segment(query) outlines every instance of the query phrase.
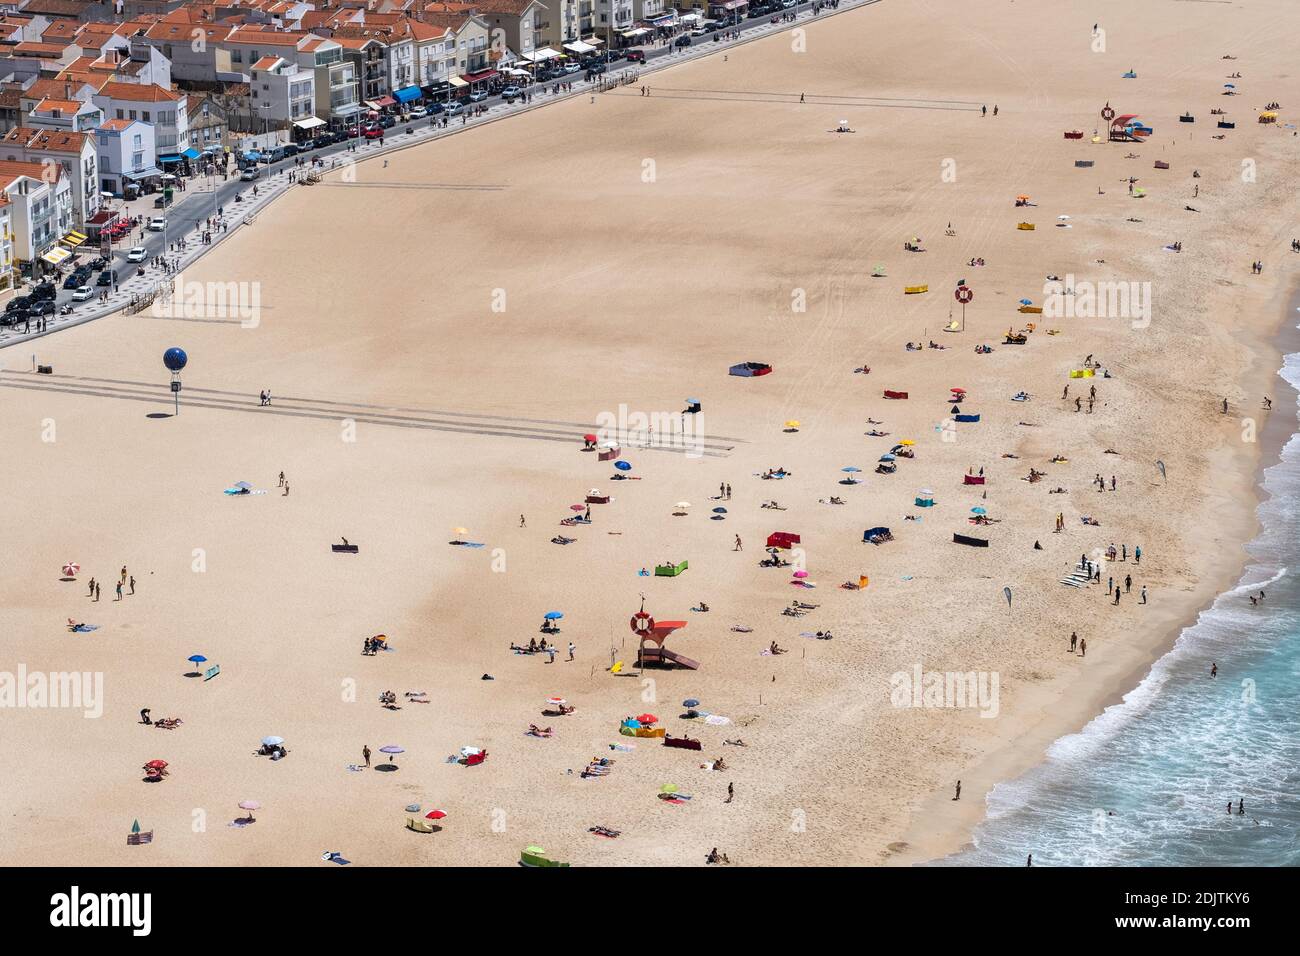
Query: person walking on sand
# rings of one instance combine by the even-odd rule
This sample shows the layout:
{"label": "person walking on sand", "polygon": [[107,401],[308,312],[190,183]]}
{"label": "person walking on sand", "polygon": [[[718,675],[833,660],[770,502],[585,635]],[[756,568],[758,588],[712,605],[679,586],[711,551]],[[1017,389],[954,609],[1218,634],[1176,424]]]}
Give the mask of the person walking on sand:
{"label": "person walking on sand", "polygon": [[1086,657],[1086,639],[1081,639],[1079,647],[1080,649],[1080,657]]}
{"label": "person walking on sand", "polygon": [[89,590],[88,595],[93,597],[95,592],[96,586],[96,580],[92,577],[89,583]]}
{"label": "person walking on sand", "polygon": [[731,487],[729,483],[725,484],[726,499],[729,500],[732,498],[732,491]]}
{"label": "person walking on sand", "polygon": [[955,794],[953,798],[954,802],[960,800],[961,792],[961,780],[957,779],[955,787]]}
{"label": "person walking on sand", "polygon": [[520,514],[520,522],[519,527],[522,528],[526,527],[526,522],[524,514]]}
{"label": "person walking on sand", "polygon": [[120,581],[124,584],[128,576],[128,571],[126,566],[122,566],[120,574]]}
{"label": "person walking on sand", "polygon": [[1140,598],[1139,603],[1145,605],[1147,602],[1147,591],[1146,586],[1142,586],[1140,590]]}
{"label": "person walking on sand", "polygon": [[719,496],[718,496],[720,500],[725,498],[725,492],[726,488],[725,483],[720,483],[719,490]]}
{"label": "person walking on sand", "polygon": [[804,103],[805,101],[805,94],[801,92],[800,97],[800,103]]}
{"label": "person walking on sand", "polygon": [[1073,653],[1076,651],[1079,639],[1076,632],[1072,632],[1070,640],[1070,652]]}
{"label": "person walking on sand", "polygon": [[101,594],[101,586],[98,582],[95,586],[95,596],[94,600],[99,603]]}
{"label": "person walking on sand", "polygon": [[987,117],[987,105],[982,105],[981,109],[981,113],[982,117]]}
{"label": "person walking on sand", "polygon": [[287,480],[284,486],[284,491],[282,496],[288,496],[290,492],[290,487]]}
{"label": "person walking on sand", "polygon": [[129,582],[130,594],[134,596],[135,590],[135,580],[132,574],[129,578]]}
{"label": "person walking on sand", "polygon": [[368,745],[363,745],[362,753],[364,761],[366,767],[370,767],[371,759],[371,751]]}
{"label": "person walking on sand", "polygon": [[279,474],[279,481],[278,486],[283,487],[285,483],[285,474],[282,470]]}
{"label": "person walking on sand", "polygon": [[569,641],[567,646],[568,654],[568,661],[574,661],[575,657],[576,645],[571,641]]}
{"label": "person walking on sand", "polygon": [[1125,589],[1124,587],[1125,593],[1129,593],[1131,590],[1131,575],[1126,574],[1124,581]]}
{"label": "person walking on sand", "polygon": [[742,541],[739,535],[736,535],[735,538],[734,551],[743,551],[743,546]]}
{"label": "person walking on sand", "polygon": [[724,802],[729,804],[733,801],[734,797],[734,784],[729,781],[727,791],[727,797]]}
{"label": "person walking on sand", "polygon": [[123,586],[121,582],[118,582],[116,586],[116,594],[115,601],[121,601],[123,597]]}

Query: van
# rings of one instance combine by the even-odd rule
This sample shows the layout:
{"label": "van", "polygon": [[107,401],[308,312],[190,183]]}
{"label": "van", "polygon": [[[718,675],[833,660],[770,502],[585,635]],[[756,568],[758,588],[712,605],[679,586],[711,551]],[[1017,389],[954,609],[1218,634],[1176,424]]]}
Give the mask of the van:
{"label": "van", "polygon": [[275,163],[280,161],[285,158],[286,153],[284,145],[277,145],[263,152],[263,160],[268,163]]}

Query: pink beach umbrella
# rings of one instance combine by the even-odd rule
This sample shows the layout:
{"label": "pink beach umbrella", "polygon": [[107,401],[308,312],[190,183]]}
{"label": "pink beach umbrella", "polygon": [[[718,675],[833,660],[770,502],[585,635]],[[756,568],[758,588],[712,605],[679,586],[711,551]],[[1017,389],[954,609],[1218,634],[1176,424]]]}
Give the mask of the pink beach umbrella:
{"label": "pink beach umbrella", "polygon": [[69,560],[61,569],[65,577],[75,577],[80,570],[80,564]]}

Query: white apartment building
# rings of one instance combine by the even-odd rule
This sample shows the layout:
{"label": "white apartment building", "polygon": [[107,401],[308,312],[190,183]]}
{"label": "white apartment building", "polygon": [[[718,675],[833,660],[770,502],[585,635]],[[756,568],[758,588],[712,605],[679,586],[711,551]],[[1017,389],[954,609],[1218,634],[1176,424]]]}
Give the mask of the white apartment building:
{"label": "white apartment building", "polygon": [[153,85],[126,83],[109,81],[94,96],[94,102],[104,110],[106,119],[140,120],[152,124],[155,129],[156,160],[160,162],[169,162],[184,151],[190,148],[188,142],[188,117],[186,95]]}
{"label": "white apartment building", "polygon": [[316,97],[314,70],[301,70],[296,63],[274,55],[261,57],[251,68],[250,99],[254,115],[271,122],[291,124],[314,117]]}
{"label": "white apartment building", "polygon": [[71,205],[74,225],[82,226],[97,213],[101,205],[98,184],[98,156],[92,134],[68,130],[47,130],[24,127],[17,127],[7,132],[0,142],[0,159],[10,162],[21,162],[39,164],[43,167],[57,166],[61,169],[71,190]]}

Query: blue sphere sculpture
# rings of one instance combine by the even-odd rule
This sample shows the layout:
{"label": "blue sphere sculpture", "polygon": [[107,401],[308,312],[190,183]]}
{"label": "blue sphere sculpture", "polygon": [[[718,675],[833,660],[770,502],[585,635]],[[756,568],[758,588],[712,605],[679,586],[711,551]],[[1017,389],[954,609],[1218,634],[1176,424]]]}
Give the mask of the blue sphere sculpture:
{"label": "blue sphere sculpture", "polygon": [[163,360],[165,367],[172,372],[177,373],[184,369],[187,363],[187,354],[182,348],[174,347],[169,349],[164,353]]}

